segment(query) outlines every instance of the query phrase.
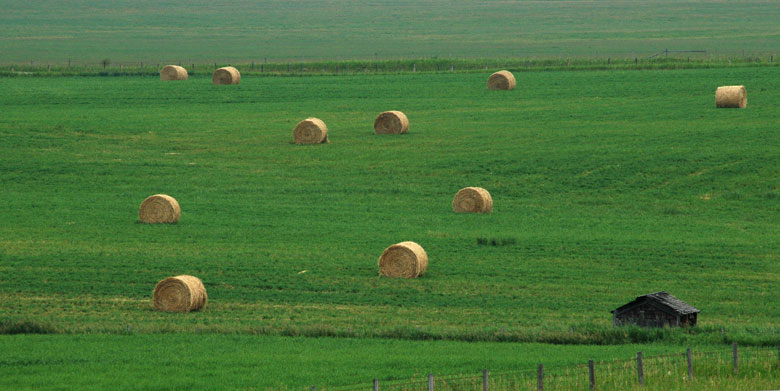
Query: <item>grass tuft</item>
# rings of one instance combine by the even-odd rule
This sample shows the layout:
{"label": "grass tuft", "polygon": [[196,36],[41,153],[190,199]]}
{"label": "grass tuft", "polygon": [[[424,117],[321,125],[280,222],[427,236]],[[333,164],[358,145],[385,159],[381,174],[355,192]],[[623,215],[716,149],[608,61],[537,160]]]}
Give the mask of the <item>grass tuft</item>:
{"label": "grass tuft", "polygon": [[39,321],[33,320],[11,319],[4,320],[0,320],[0,334],[4,335],[25,334],[56,334],[60,332],[57,328],[52,325]]}

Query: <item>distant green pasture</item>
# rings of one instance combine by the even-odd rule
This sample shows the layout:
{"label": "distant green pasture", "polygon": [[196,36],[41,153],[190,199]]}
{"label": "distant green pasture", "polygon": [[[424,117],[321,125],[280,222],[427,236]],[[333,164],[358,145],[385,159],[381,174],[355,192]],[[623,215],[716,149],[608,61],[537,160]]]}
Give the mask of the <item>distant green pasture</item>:
{"label": "distant green pasture", "polygon": [[777,53],[780,41],[775,2],[762,0],[723,1],[669,0],[626,1],[622,0],[584,1],[463,1],[456,0],[403,1],[239,0],[220,2],[202,0],[180,1],[47,1],[22,2],[5,0],[0,3],[0,63],[67,63],[97,62],[107,59],[117,62],[241,63],[268,58],[272,61],[324,59],[454,57],[472,57],[646,56],[665,50],[706,50],[709,55],[734,56]]}

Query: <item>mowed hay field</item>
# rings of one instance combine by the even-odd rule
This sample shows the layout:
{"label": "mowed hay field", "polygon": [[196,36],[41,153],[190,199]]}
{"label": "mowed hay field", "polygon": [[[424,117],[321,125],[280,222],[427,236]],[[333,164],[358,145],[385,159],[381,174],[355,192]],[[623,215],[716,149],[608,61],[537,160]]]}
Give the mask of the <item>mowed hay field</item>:
{"label": "mowed hay field", "polygon": [[[677,71],[516,73],[520,90],[487,91],[485,74],[439,74],[348,77],[248,78],[237,86],[212,86],[206,77],[192,77],[187,82],[165,83],[153,78],[2,78],[0,169],[4,200],[0,208],[0,312],[5,320],[32,320],[64,332],[119,332],[204,331],[239,333],[410,337],[591,343],[612,328],[610,310],[641,294],[665,289],[702,310],[699,328],[718,334],[722,327],[746,341],[768,338],[776,331],[778,298],[771,293],[778,279],[778,227],[780,156],[777,68]],[[185,315],[154,312],[151,293],[159,280],[181,273],[201,278],[210,299],[204,312]],[[403,241],[417,241],[429,255],[426,275],[414,280],[379,278],[377,259],[387,246]],[[138,206],[149,194],[169,194],[181,204],[181,219],[174,225],[146,225],[138,222]],[[493,197],[493,214],[455,214],[450,207],[456,191],[467,186],[485,187]],[[308,115],[327,122],[330,143],[312,146],[292,145],[292,127]],[[376,136],[371,128],[376,114],[388,109],[404,111],[411,124],[407,136]],[[746,84],[748,109],[715,109],[714,92],[718,85]]]}

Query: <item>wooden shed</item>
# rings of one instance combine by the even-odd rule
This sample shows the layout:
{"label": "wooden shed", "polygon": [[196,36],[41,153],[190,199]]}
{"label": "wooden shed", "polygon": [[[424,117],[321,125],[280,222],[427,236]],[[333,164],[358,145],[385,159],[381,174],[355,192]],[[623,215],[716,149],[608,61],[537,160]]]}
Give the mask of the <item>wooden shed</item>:
{"label": "wooden shed", "polygon": [[644,327],[662,327],[695,326],[697,321],[697,314],[701,311],[666,292],[662,291],[640,296],[630,302],[611,311],[613,315],[613,325],[618,325],[633,324]]}

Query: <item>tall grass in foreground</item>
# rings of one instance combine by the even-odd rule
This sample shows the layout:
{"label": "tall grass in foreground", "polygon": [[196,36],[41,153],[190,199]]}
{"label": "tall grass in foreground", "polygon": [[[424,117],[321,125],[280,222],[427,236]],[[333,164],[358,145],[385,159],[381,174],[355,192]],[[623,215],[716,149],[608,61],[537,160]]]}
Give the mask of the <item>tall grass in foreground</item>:
{"label": "tall grass in foreground", "polygon": [[[600,361],[594,364],[594,390],[687,390],[755,390],[776,388],[780,381],[780,362],[777,349],[740,349],[737,370],[734,369],[732,351],[693,352],[692,357],[692,377],[689,377],[686,353],[647,357],[643,358],[643,385],[639,383],[637,360]],[[544,390],[590,390],[590,378],[588,364],[575,366],[544,368],[543,385]],[[488,388],[495,391],[514,390],[538,390],[538,368],[524,371],[488,373]],[[459,391],[483,390],[484,379],[482,373],[471,376],[434,376],[434,390]],[[428,391],[429,378],[405,381],[380,384],[380,389],[387,391]],[[347,390],[370,389],[366,385],[328,388],[343,391]]]}

